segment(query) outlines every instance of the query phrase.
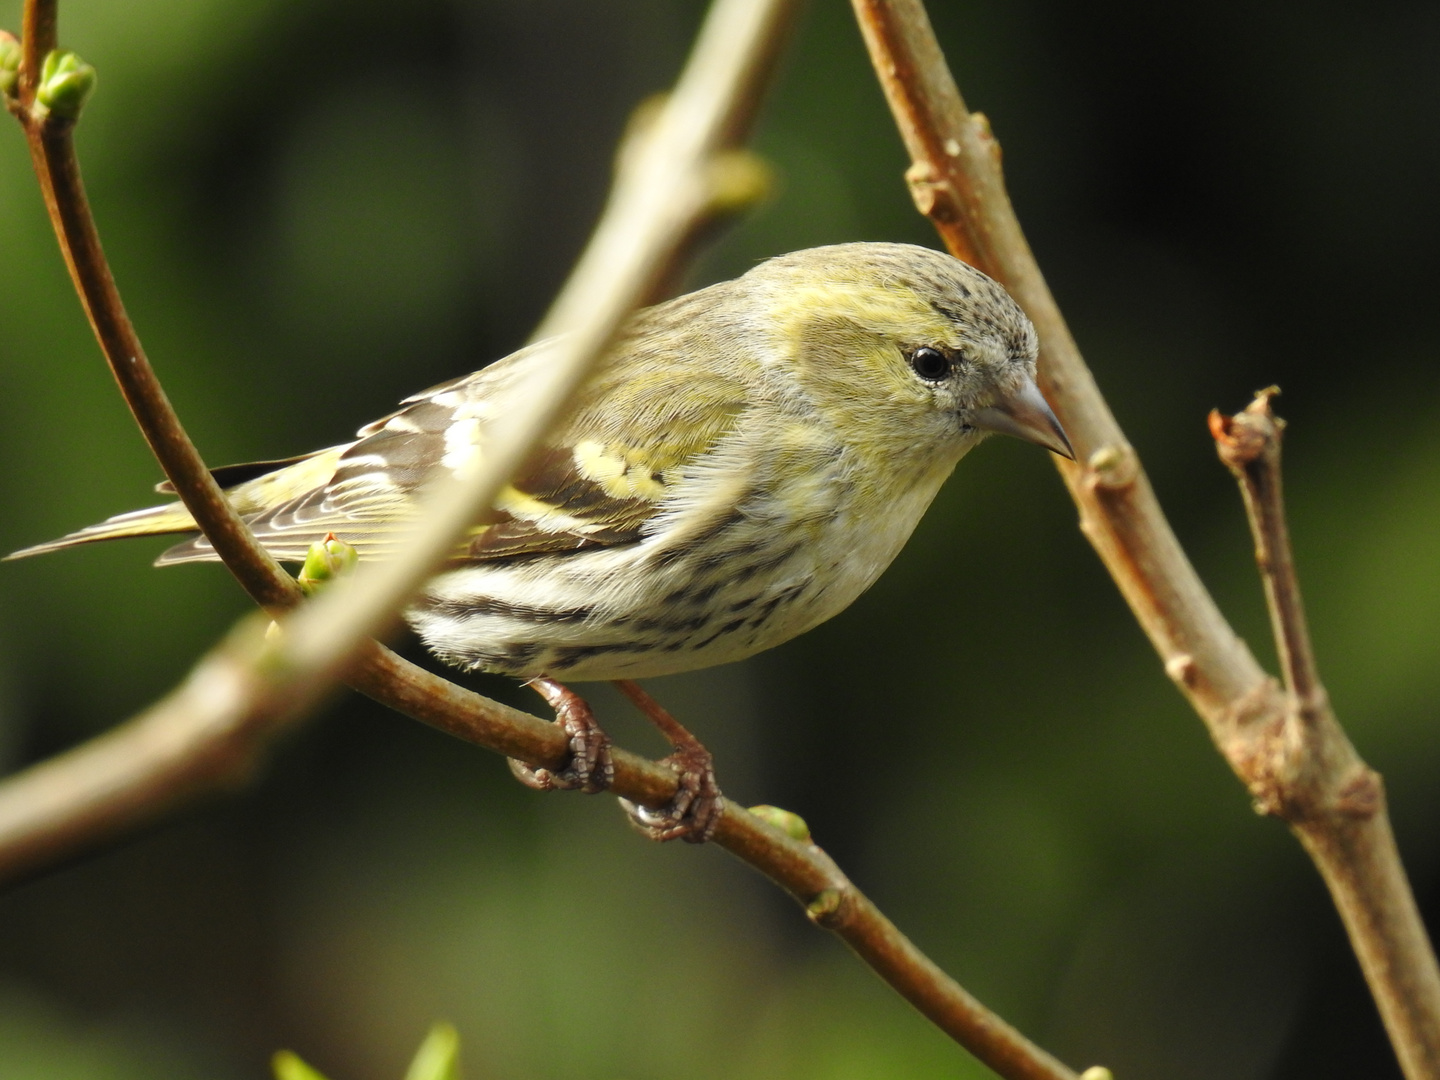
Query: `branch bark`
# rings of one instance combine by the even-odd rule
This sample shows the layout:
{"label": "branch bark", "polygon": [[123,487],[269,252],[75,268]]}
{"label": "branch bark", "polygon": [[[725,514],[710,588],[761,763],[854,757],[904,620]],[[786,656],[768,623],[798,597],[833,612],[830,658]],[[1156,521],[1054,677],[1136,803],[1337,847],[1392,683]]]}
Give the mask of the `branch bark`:
{"label": "branch bark", "polygon": [[[534,393],[535,406],[514,418],[458,489],[437,496],[435,512],[405,560],[381,568],[364,580],[337,583],[267,636],[258,617],[241,625],[166,699],[113,732],[0,783],[0,880],[26,873],[102,838],[119,834],[206,790],[244,780],[276,732],[311,708],[342,671],[352,686],[399,711],[475,743],[540,766],[563,763],[568,741],[555,725],[481,697],[410,664],[363,635],[393,616],[555,418],[627,313],[661,277],[714,198],[714,162],[739,137],[753,115],[783,27],[794,13],[791,0],[717,0],[680,85],[627,161],[592,244],[541,331],[569,333],[570,351]],[[37,72],[55,42],[55,0],[27,0],[19,108],[58,236],[97,336],[147,438],[205,533],[232,537],[216,550],[257,601],[280,608],[298,598],[292,582],[259,547],[219,493],[149,367],[111,278],[81,186],[69,128],[34,112]],[[978,1003],[909,942],[820,850],[731,805],[718,824],[713,839],[795,895],[817,923],[834,931],[910,1002],[982,1060],[1013,1080],[1074,1080],[1076,1075]],[[676,792],[676,774],[661,764],[616,749],[614,792],[641,804],[663,806]]]}
{"label": "branch bark", "polygon": [[1261,806],[1287,820],[1317,865],[1337,906],[1408,1077],[1439,1075],[1440,973],[1402,865],[1388,818],[1382,778],[1361,759],[1338,722],[1318,672],[1304,612],[1284,508],[1281,463],[1283,420],[1274,415],[1270,401],[1279,391],[1273,387],[1259,393],[1249,407],[1233,417],[1212,411],[1209,425],[1221,460],[1238,481],[1251,530],[1288,698],[1289,710],[1273,730],[1271,760],[1256,764],[1256,779],[1270,782]]}
{"label": "branch bark", "polygon": [[108,265],[86,195],[73,140],[75,122],[38,107],[37,96],[44,59],[56,49],[57,0],[25,0],[22,19],[22,60],[13,110],[22,125],[49,215],[75,288],[110,369],[145,438],[179,496],[235,577],[258,603],[278,611],[297,602],[300,595],[295,583],[256,541],[212,477],[167,398],[129,318]]}
{"label": "branch bark", "polygon": [[[1268,676],[1225,620],[1185,555],[1161,510],[1135,452],[1123,435],[1088,369],[1034,259],[1005,190],[999,147],[984,116],[967,111],[920,0],[851,0],[870,56],[912,161],[907,177],[918,209],[930,218],[952,252],[1001,281],[1031,317],[1040,336],[1040,384],[1076,449],[1077,462],[1055,461],[1080,512],[1081,525],[1176,683],[1205,722],[1214,742],[1264,811],[1287,819],[1332,891],[1403,1068],[1411,1079],[1440,1077],[1440,976],[1394,845],[1378,776],[1363,765],[1321,700],[1299,700],[1311,735],[1301,739],[1295,697]],[[1293,608],[1276,613],[1287,637],[1281,648],[1310,673],[1286,669],[1293,687],[1318,690],[1295,591]]]}

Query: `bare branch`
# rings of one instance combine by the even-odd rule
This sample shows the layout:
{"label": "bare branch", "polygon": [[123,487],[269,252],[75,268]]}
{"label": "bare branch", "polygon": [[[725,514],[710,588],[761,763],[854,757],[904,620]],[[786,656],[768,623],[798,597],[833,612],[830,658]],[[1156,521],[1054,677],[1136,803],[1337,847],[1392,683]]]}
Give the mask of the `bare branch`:
{"label": "bare branch", "polygon": [[1209,424],[1221,460],[1238,480],[1256,547],[1256,559],[1261,573],[1281,667],[1287,688],[1300,700],[1302,710],[1323,706],[1324,697],[1305,619],[1284,510],[1280,462],[1284,421],[1274,415],[1269,401],[1280,392],[1277,386],[1260,392],[1244,412],[1227,418],[1216,409],[1210,413]]}
{"label": "bare branch", "polygon": [[49,112],[36,101],[44,59],[56,48],[56,0],[26,0],[23,16],[22,62],[14,111],[22,123],[48,212],[73,282],[112,373],[146,439],[178,495],[233,574],[258,603],[276,609],[290,606],[300,598],[294,582],[265,551],[230,505],[186,433],[151,366],[123,304],[105,256],[86,195],[73,142],[74,121]]}
{"label": "bare branch", "polygon": [[1210,426],[1220,458],[1240,484],[1291,706],[1271,735],[1272,755],[1254,765],[1251,784],[1260,794],[1263,806],[1289,822],[1317,863],[1335,902],[1408,1076],[1440,1076],[1440,972],[1404,872],[1389,824],[1381,778],[1362,761],[1337,721],[1319,675],[1304,614],[1283,503],[1281,445],[1284,421],[1274,415],[1270,401],[1279,391],[1271,386],[1237,416],[1210,413]]}
{"label": "bare branch", "polygon": [[713,160],[732,140],[738,115],[748,115],[767,69],[760,61],[773,56],[768,43],[786,19],[790,0],[723,0],[713,6],[680,81],[653,124],[637,134],[638,144],[624,154],[612,197],[592,240],[538,333],[543,337],[563,335],[549,363],[535,377],[514,411],[499,420],[489,434],[483,459],[439,482],[422,517],[424,524],[404,544],[405,555],[328,591],[286,625],[298,660],[318,672],[337,671],[349,651],[338,647],[335,626],[380,630],[451,553],[455,538],[487,513],[492,501],[541,436],[556,422],[626,317],[662,278],[699,220],[705,218],[714,198]]}
{"label": "bare branch", "polygon": [[[1290,684],[1300,696],[1301,724],[1326,733],[1319,740],[1296,730],[1294,700],[1264,671],[1221,614],[1178,543],[1140,465],[1093,380],[1032,255],[1005,191],[999,148],[983,115],[968,112],[944,61],[921,0],[852,0],[871,58],[913,161],[907,176],[918,208],[930,217],[952,251],[1002,281],[1034,321],[1041,341],[1040,383],[1077,450],[1078,464],[1055,459],[1081,515],[1081,524],[1174,680],[1205,722],[1217,746],[1264,810],[1287,818],[1331,889],[1407,1077],[1440,1077],[1440,976],[1395,849],[1378,776],[1363,765],[1333,719],[1315,674],[1291,570],[1284,584],[1266,584],[1283,606],[1275,609]],[[1283,539],[1283,520],[1267,526],[1267,552]],[[1272,482],[1278,512],[1278,473]]]}
{"label": "bare branch", "polygon": [[982,115],[968,113],[951,77],[920,0],[852,0],[875,66],[914,161],[908,174],[921,211],[928,214],[952,251],[1004,283],[1034,322],[1041,340],[1040,382],[1077,452],[1077,464],[1055,459],[1081,511],[1083,528],[1116,580],[1170,672],[1204,716],[1218,718],[1236,701],[1264,683],[1265,673],[1225,621],[1195,573],[1163,515],[1137,459],[1088,370],[1023,235],[1004,186],[999,147]]}
{"label": "bare branch", "polygon": [[[349,665],[352,682],[372,697],[433,722],[447,708],[458,714],[448,721],[462,733],[475,715],[491,723],[495,748],[540,764],[554,764],[564,753],[549,724],[461,690],[364,640],[367,627],[391,616],[449,548],[453,536],[470,524],[554,416],[635,302],[659,276],[711,203],[711,160],[741,132],[741,119],[753,115],[774,55],[773,40],[793,15],[794,0],[721,0],[713,10],[679,86],[657,120],[624,156],[626,163],[601,228],[606,260],[588,255],[567,293],[568,305],[546,325],[568,331],[567,348],[487,450],[486,460],[439,498],[423,534],[407,545],[407,558],[362,580],[336,583],[321,600],[289,621],[265,656],[283,693],[279,704],[231,707],[254,714],[246,721],[208,711],[197,714],[192,730],[135,723],[8,780],[5,791],[23,789],[32,774],[43,773],[49,791],[70,790],[79,808],[115,796],[117,816],[143,819],[145,799],[168,806],[167,779],[188,792],[208,768],[156,748],[184,744],[204,759],[206,735],[226,745],[253,739],[240,756],[253,757],[269,731],[323,693],[342,665]],[[41,141],[37,166],[63,247],[75,267],[77,281],[118,379],[140,371],[136,417],[168,469],[195,452],[148,365],[123,361],[141,352],[105,263],[78,177],[67,127],[37,105],[38,66],[23,70],[18,112],[28,134]],[[26,0],[23,56],[44,58],[54,46],[55,0]],[[14,813],[10,830],[0,829],[0,865],[6,848],[36,850],[27,833],[48,828],[44,814]],[[526,741],[503,726],[521,717],[541,727]],[[673,792],[673,780],[664,794],[642,784],[633,797],[663,803]],[[48,186],[54,160],[78,182]],[[82,843],[83,829],[61,826],[55,834]],[[286,592],[298,594],[293,581],[276,567]],[[174,718],[174,709],[156,709],[146,717]],[[107,335],[113,327],[120,347],[114,351]],[[64,809],[47,800],[53,814]],[[134,774],[119,775],[122,763]]]}
{"label": "bare branch", "polygon": [[[275,732],[305,712],[330,686],[325,677],[345,667],[349,683],[381,702],[462,738],[538,765],[559,766],[567,750],[565,737],[554,725],[476,695],[412,665],[365,637],[413,592],[560,411],[629,309],[660,277],[715,198],[714,162],[748,125],[793,6],[788,0],[719,0],[711,14],[691,64],[655,126],[629,155],[601,227],[573,279],[548,316],[542,332],[569,332],[569,351],[477,467],[454,490],[436,496],[436,513],[406,558],[355,584],[337,586],[267,639],[253,620],[239,627],[164,701],[111,733],[0,784],[0,879],[10,879],[105,838],[115,836],[216,785],[243,779]],[[787,836],[753,815],[729,806],[713,839],[779,883],[937,1025],[1007,1077],[1023,1080],[1074,1080],[1075,1075],[980,1005],[909,942],[817,847]],[[132,407],[168,471],[187,454],[209,480],[147,365],[123,359],[143,357],[103,261],[68,142],[55,143],[27,111],[25,116],[58,232],[107,357],[119,357],[117,378],[132,368],[145,372]],[[616,749],[614,793],[648,806],[664,806],[675,794],[676,774],[660,764]],[[54,1],[29,0],[25,28],[43,27],[48,37],[27,33],[26,56],[43,58],[54,42]],[[271,587],[236,573],[259,600]],[[210,536],[210,520],[195,513]]]}

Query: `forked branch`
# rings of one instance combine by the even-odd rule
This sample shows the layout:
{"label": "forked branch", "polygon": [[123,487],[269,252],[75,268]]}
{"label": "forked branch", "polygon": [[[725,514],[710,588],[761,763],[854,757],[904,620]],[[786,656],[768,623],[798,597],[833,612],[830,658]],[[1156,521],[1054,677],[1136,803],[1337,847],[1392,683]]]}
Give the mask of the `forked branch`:
{"label": "forked branch", "polygon": [[[717,157],[738,139],[753,114],[783,26],[794,9],[790,0],[718,0],[675,95],[628,162],[592,246],[545,324],[546,332],[569,331],[570,350],[532,395],[533,407],[519,411],[460,487],[442,495],[407,557],[357,581],[338,583],[283,624],[278,640],[263,638],[263,620],[240,627],[163,702],[107,735],[0,784],[0,877],[12,877],[145,821],[177,802],[246,774],[275,730],[313,704],[343,667],[351,685],[395,709],[475,743],[538,765],[557,767],[566,755],[566,739],[552,724],[481,697],[409,664],[366,637],[404,602],[554,419],[627,312],[657,282],[711,204]],[[155,380],[121,306],[84,199],[68,128],[34,110],[39,67],[55,46],[55,0],[26,0],[23,84],[16,111],[25,125],[53,221],[99,340],[150,443],[206,534],[232,532],[234,543],[215,546],[256,600],[277,607],[294,602],[293,585],[254,542],[218,492]],[[929,1018],[1003,1075],[1018,1080],[1074,1080],[1075,1075],[983,1007],[914,947],[816,846],[783,833],[754,815],[729,807],[713,839],[778,882]],[[616,750],[614,791],[630,800],[658,807],[674,796],[676,775],[660,764]]]}
{"label": "forked branch", "polygon": [[1440,975],[1391,831],[1381,777],[1361,759],[1338,722],[1320,678],[1303,609],[1284,508],[1281,463],[1282,420],[1273,413],[1270,400],[1279,392],[1273,387],[1260,392],[1245,410],[1231,417],[1212,411],[1209,424],[1220,458],[1240,484],[1290,704],[1284,718],[1271,721],[1266,737],[1271,753],[1242,763],[1261,807],[1287,820],[1316,863],[1339,911],[1408,1077],[1440,1076],[1436,1017],[1440,1010]]}
{"label": "forked branch", "polygon": [[[1035,262],[1005,190],[999,147],[984,116],[968,112],[942,55],[921,0],[851,0],[875,68],[912,159],[908,177],[918,208],[930,217],[952,251],[1003,282],[1036,324],[1041,343],[1040,384],[1077,450],[1077,463],[1056,461],[1080,513],[1082,530],[1094,546],[1174,680],[1205,722],[1215,743],[1264,810],[1286,817],[1332,891],[1403,1068],[1412,1080],[1440,1078],[1440,973],[1394,846],[1378,776],[1363,765],[1334,720],[1314,672],[1292,575],[1283,582],[1266,569],[1292,695],[1268,676],[1225,620],[1182,550],[1129,443],[1104,401]],[[1284,538],[1276,472],[1265,543],[1272,553]]]}

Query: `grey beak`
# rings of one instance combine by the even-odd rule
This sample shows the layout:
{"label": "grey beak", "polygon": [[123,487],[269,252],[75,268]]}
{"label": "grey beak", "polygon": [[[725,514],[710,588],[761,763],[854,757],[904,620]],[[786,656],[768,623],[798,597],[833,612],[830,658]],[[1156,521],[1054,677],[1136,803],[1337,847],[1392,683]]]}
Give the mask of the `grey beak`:
{"label": "grey beak", "polygon": [[1001,403],[971,412],[968,421],[979,429],[1013,436],[1039,445],[1070,460],[1074,460],[1074,453],[1069,441],[1058,420],[1033,381],[1027,377],[1020,390]]}

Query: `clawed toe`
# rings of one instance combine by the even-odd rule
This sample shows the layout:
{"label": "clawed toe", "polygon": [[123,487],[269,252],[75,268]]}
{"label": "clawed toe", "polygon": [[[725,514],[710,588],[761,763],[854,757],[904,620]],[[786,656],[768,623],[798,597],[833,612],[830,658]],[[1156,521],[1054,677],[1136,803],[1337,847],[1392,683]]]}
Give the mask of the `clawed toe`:
{"label": "clawed toe", "polygon": [[[681,839],[694,844],[709,840],[724,811],[724,800],[715,778],[712,756],[706,748],[638,685],[627,680],[615,684],[663,733],[675,749],[665,760],[678,773],[678,786],[672,801],[660,808],[645,807],[623,798],[619,800],[634,825],[649,838],[659,841]],[[556,714],[556,721],[569,737],[571,753],[569,762],[559,770],[531,766],[512,757],[509,762],[512,773],[525,785],[538,790],[578,790],[592,794],[610,789],[614,772],[609,737],[595,720],[588,703],[556,680],[540,677],[528,684],[545,698]]]}
{"label": "clawed toe", "polygon": [[569,736],[571,756],[566,766],[558,770],[531,766],[516,759],[509,759],[510,770],[520,782],[537,790],[579,790],[586,793],[598,793],[608,790],[613,780],[613,767],[608,736],[595,720],[591,709],[583,699],[560,683],[542,676],[528,683],[555,709],[556,721]]}
{"label": "clawed toe", "polygon": [[634,682],[619,679],[615,684],[670,740],[675,750],[665,761],[677,770],[679,781],[675,796],[665,807],[652,809],[623,798],[619,800],[634,825],[649,838],[659,841],[681,839],[691,843],[704,843],[710,838],[723,813],[724,800],[715,778],[712,755],[695,737]]}

